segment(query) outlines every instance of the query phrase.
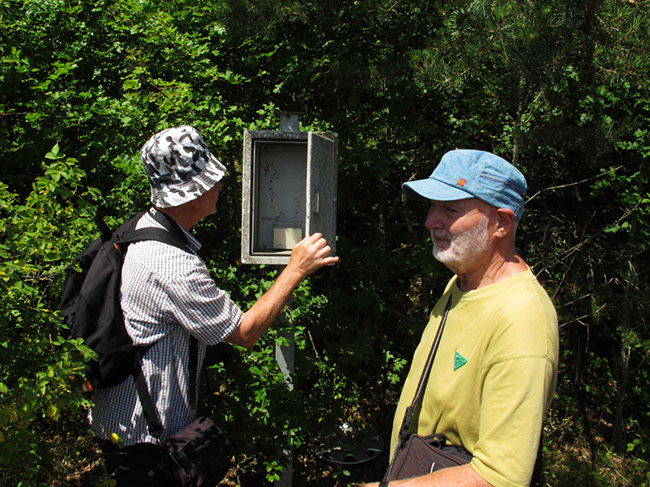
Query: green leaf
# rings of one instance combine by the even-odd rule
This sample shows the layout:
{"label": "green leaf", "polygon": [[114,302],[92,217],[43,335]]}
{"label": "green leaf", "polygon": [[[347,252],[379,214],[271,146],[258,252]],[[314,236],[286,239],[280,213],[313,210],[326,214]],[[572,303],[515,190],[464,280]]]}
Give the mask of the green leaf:
{"label": "green leaf", "polygon": [[59,144],[57,143],[45,156],[46,160],[47,159],[55,160],[58,159],[59,149]]}

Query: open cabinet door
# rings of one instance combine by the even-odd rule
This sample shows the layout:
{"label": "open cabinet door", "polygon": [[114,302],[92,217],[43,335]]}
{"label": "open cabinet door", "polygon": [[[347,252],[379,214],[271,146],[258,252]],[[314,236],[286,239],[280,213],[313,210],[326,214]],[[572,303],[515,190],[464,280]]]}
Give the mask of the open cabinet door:
{"label": "open cabinet door", "polygon": [[336,219],[337,197],[337,135],[333,133],[308,132],[307,172],[307,204],[306,208],[307,218],[307,234],[319,232],[325,237],[332,250],[331,255],[335,255],[336,247]]}

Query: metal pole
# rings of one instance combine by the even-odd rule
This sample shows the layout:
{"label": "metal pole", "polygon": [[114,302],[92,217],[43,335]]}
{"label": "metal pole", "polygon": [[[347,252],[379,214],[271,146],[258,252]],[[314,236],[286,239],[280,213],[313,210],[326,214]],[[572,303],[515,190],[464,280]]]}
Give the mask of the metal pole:
{"label": "metal pole", "polygon": [[[275,344],[275,358],[284,376],[286,385],[289,390],[293,391],[293,385],[292,376],[295,370],[295,330],[292,326],[290,330],[283,330],[280,335],[287,339],[287,344],[283,346]],[[291,487],[293,474],[293,450],[289,447],[283,451],[288,461],[286,466],[279,479],[275,483],[275,487]],[[280,320],[286,325],[288,321],[285,311],[280,316]],[[278,275],[283,271],[286,266],[282,265],[278,267]],[[290,299],[286,306],[291,306],[292,299]]]}
{"label": "metal pole", "polygon": [[[294,387],[292,377],[295,370],[295,331],[292,326],[288,331],[285,327],[280,336],[286,339],[287,345],[281,346],[275,343],[275,358],[284,376],[286,385],[289,391],[293,391]],[[302,112],[279,112],[280,128],[280,132],[299,132],[299,116]],[[291,448],[289,447],[283,452],[287,458],[287,465],[279,480],[275,482],[275,487],[292,487],[293,469],[293,453]],[[285,326],[288,323],[287,314],[283,311],[279,318]],[[287,266],[281,264],[278,268],[278,276]],[[286,306],[291,306],[292,299],[290,299]]]}

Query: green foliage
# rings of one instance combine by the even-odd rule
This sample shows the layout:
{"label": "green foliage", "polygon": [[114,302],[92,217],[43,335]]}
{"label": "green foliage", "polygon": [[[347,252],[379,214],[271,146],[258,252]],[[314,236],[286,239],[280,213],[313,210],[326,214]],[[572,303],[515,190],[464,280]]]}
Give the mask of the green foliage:
{"label": "green foliage", "polygon": [[83,187],[81,180],[84,175],[74,159],[65,157],[57,145],[45,156],[48,161],[42,164],[41,175],[36,178],[28,196],[23,199],[11,192],[6,184],[0,182],[0,200],[2,204],[0,259],[0,361],[2,365],[0,373],[0,470],[7,485],[47,478],[51,459],[42,434],[50,421],[57,422],[64,416],[86,406],[88,402],[78,393],[85,363],[94,354],[79,341],[68,341],[61,338],[59,321],[52,300],[61,284],[62,270],[61,261],[70,261],[79,245],[78,234],[88,234],[93,201],[97,199],[97,191]]}

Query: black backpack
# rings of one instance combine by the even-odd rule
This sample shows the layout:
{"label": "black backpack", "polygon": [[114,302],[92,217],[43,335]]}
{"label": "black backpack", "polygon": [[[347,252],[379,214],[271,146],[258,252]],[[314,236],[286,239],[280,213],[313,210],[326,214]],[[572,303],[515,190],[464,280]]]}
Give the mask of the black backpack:
{"label": "black backpack", "polygon": [[145,240],[156,240],[191,252],[182,229],[169,217],[160,211],[151,211],[152,216],[168,230],[153,228],[135,229],[136,224],[144,212],[127,221],[114,232],[110,231],[101,218],[94,219],[103,234],[77,256],[73,265],[67,267],[63,296],[60,306],[64,321],[69,329],[66,338],[72,339],[80,337],[84,339],[84,343],[97,353],[99,359],[88,364],[86,368],[86,377],[93,389],[110,387],[118,384],[134,372],[138,358],[137,353],[144,353],[137,350],[125,328],[120,303],[121,274],[123,259],[129,244]]}

